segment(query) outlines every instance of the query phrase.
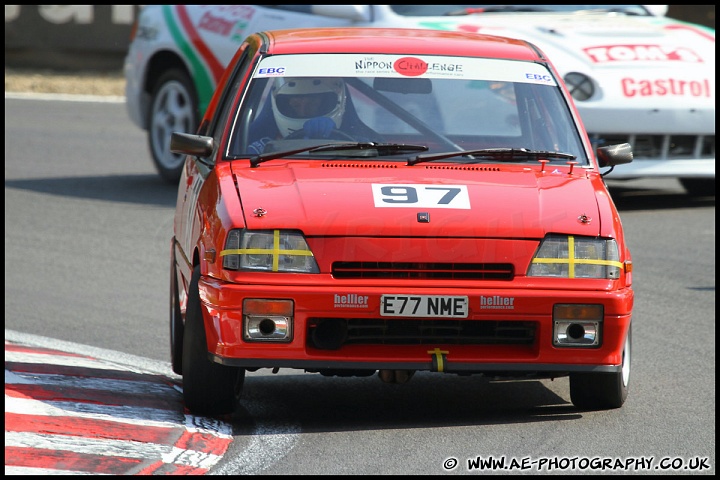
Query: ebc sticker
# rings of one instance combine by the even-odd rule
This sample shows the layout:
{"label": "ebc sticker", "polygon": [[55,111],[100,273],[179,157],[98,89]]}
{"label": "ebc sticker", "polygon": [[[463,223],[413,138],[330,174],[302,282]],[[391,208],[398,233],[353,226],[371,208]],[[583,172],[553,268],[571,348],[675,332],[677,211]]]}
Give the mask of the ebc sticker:
{"label": "ebc sticker", "polygon": [[258,70],[256,77],[284,76],[285,72],[285,67],[263,67]]}
{"label": "ebc sticker", "polygon": [[470,204],[468,190],[466,185],[432,185],[410,184],[372,184],[372,188],[375,207],[380,208],[386,207],[425,208],[470,209]]}

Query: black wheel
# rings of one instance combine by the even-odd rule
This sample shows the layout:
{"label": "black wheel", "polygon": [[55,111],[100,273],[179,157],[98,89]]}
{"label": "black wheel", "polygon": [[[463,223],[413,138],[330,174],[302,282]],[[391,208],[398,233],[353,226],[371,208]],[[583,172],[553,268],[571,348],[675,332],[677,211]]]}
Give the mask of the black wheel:
{"label": "black wheel", "polygon": [[185,155],[175,154],[170,151],[170,140],[172,132],[196,133],[198,121],[198,103],[193,85],[188,75],[180,70],[171,70],[164,73],[158,80],[152,92],[150,107],[148,113],[148,140],[153,161],[158,172],[165,182],[176,184],[181,176]]}
{"label": "black wheel", "polygon": [[170,341],[171,363],[173,372],[182,376],[182,360],[184,327],[179,298],[179,292],[175,265],[174,246],[171,256],[170,287]]}
{"label": "black wheel", "polygon": [[631,354],[631,326],[626,338],[622,359],[622,367],[620,372],[612,373],[580,373],[570,374],[569,380],[570,384],[570,394],[572,402],[576,407],[583,409],[596,410],[620,408],[624,403],[628,394],[630,376]]}
{"label": "black wheel", "polygon": [[687,194],[693,196],[715,196],[715,178],[681,178],[680,181],[681,185],[685,188]]}
{"label": "black wheel", "polygon": [[194,414],[207,415],[219,415],[232,413],[235,409],[241,396],[245,373],[245,369],[225,366],[211,361],[208,354],[205,331],[198,288],[200,273],[199,267],[195,267],[189,287],[183,347],[183,394],[186,407]]}
{"label": "black wheel", "polygon": [[[358,141],[350,135],[336,128],[334,128],[327,137],[322,138],[330,140],[332,139],[339,140],[346,140],[352,142]],[[300,129],[295,131],[291,133],[285,137],[286,140],[297,139],[303,138],[305,134],[304,130]]]}

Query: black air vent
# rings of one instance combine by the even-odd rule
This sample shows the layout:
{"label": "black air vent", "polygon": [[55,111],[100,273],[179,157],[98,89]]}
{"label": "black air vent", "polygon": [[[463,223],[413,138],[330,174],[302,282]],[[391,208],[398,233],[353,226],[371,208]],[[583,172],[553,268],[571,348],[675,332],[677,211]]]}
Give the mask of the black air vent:
{"label": "black air vent", "polygon": [[512,280],[514,275],[513,265],[506,263],[499,264],[489,263],[417,263],[395,262],[333,262],[332,275],[339,279],[410,279],[461,280]]}

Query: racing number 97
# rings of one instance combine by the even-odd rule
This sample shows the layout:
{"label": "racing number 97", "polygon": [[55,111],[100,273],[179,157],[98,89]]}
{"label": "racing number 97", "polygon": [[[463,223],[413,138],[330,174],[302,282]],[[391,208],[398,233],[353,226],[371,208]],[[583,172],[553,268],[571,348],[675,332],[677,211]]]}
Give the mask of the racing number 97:
{"label": "racing number 97", "polygon": [[[381,199],[384,203],[409,203],[411,204],[418,203],[418,197],[416,189],[410,186],[385,186],[381,188],[381,192],[385,198]],[[432,190],[447,191],[438,201],[437,204],[444,205],[449,204],[458,194],[460,190],[459,188],[451,187],[425,187],[425,190]]]}

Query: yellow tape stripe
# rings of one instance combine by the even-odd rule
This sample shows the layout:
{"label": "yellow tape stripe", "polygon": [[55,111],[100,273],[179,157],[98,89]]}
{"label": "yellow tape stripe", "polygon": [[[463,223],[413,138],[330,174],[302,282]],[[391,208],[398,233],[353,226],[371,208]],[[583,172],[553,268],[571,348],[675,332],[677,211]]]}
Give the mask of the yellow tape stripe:
{"label": "yellow tape stripe", "polygon": [[221,251],[220,256],[232,255],[236,255],[251,254],[255,255],[260,254],[272,254],[278,252],[282,255],[310,256],[312,256],[312,252],[309,250],[296,250],[286,249],[288,250],[280,249],[261,249],[258,248],[254,249],[233,249],[225,250]]}
{"label": "yellow tape stripe", "polygon": [[[622,268],[624,267],[624,263],[617,261],[604,260],[588,259],[574,259],[571,261],[575,264],[582,264],[597,265],[614,266]],[[533,259],[532,263],[555,264],[563,264],[568,263],[567,259],[541,258],[543,259]]]}
{"label": "yellow tape stripe", "polygon": [[273,235],[273,248],[269,249],[254,248],[246,249],[231,249],[223,250],[219,253],[221,257],[228,255],[260,255],[264,254],[273,256],[272,271],[276,273],[279,269],[279,259],[280,255],[297,256],[314,256],[310,250],[280,249],[280,230],[274,230]]}
{"label": "yellow tape stripe", "polygon": [[568,264],[568,278],[575,278],[575,264],[614,266],[623,269],[624,265],[622,262],[596,259],[578,259],[574,257],[574,236],[568,236],[568,258],[549,258],[533,259],[531,263],[544,264]]}
{"label": "yellow tape stripe", "polygon": [[277,273],[279,263],[280,239],[280,235],[279,230],[274,230],[273,237],[274,235],[273,244],[273,251],[272,256],[273,254],[272,271]]}

